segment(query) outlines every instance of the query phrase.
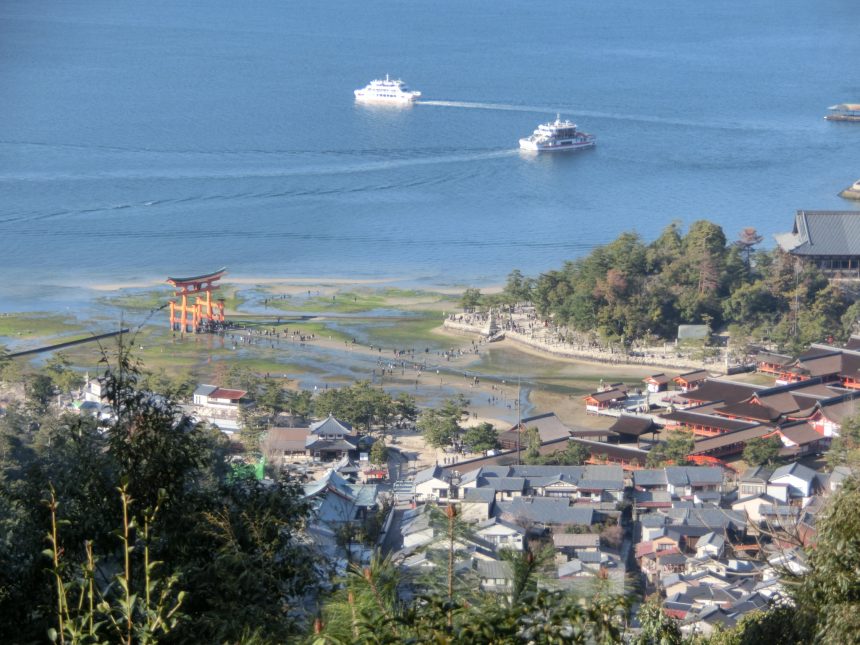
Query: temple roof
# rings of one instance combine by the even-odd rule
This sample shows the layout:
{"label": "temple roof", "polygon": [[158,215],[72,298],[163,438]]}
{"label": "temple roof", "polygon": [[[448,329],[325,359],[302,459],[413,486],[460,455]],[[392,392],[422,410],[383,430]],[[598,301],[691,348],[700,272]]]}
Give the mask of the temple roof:
{"label": "temple roof", "polygon": [[795,217],[794,227],[791,233],[781,233],[774,236],[779,246],[785,251],[794,255],[809,256],[860,256],[860,211],[812,211],[798,210]]}

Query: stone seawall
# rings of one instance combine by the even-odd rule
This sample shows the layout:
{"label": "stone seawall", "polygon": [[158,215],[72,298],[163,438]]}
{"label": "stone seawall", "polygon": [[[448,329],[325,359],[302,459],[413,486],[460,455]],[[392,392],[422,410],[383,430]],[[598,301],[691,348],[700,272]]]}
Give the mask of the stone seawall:
{"label": "stone seawall", "polygon": [[[646,356],[634,356],[622,353],[580,348],[563,342],[508,329],[504,331],[504,338],[515,344],[557,358],[586,361],[609,364],[650,366],[672,370],[697,369],[707,369],[713,372],[724,372],[723,362],[712,362],[708,363],[674,355],[647,354]],[[477,335],[487,339],[488,328],[486,322],[479,325],[447,318],[443,323],[443,327],[447,330],[464,334]]]}

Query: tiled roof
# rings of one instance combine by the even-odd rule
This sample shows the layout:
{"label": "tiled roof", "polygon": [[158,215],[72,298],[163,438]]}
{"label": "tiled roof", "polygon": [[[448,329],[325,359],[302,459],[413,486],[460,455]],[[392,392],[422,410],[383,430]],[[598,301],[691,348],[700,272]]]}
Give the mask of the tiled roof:
{"label": "tiled roof", "polygon": [[309,430],[308,428],[273,428],[268,431],[266,439],[266,448],[277,451],[304,451],[305,447],[305,443]]}
{"label": "tiled roof", "polygon": [[542,524],[555,524],[559,525],[574,524],[590,526],[594,520],[594,509],[571,506],[568,499],[562,498],[523,497],[515,499],[509,502],[497,502],[496,507],[503,518],[509,518],[513,521],[522,518]]}
{"label": "tiled roof", "polygon": [[766,483],[772,473],[772,469],[767,468],[763,466],[754,466],[746,469],[740,477],[739,481],[741,482]]}
{"label": "tiled roof", "polygon": [[476,559],[474,562],[475,568],[479,576],[486,579],[499,579],[512,580],[513,576],[510,563],[503,561]]}
{"label": "tiled roof", "polygon": [[521,492],[525,490],[527,483],[525,478],[515,477],[503,477],[499,478],[494,478],[487,484],[496,491],[511,492]]}
{"label": "tiled roof", "polygon": [[680,374],[673,380],[683,380],[687,382],[693,382],[703,380],[709,378],[710,374],[704,370],[696,370]]}
{"label": "tiled roof", "polygon": [[323,420],[310,425],[310,430],[312,434],[352,434],[352,427],[349,423],[341,421],[330,415],[330,416]]}
{"label": "tiled roof", "polygon": [[665,470],[663,469],[643,469],[633,471],[633,478],[634,486],[640,487],[657,486],[665,486],[668,482]]}
{"label": "tiled roof", "polygon": [[819,441],[823,438],[822,434],[818,433],[814,428],[807,423],[794,424],[782,426],[778,432],[794,443],[801,446]]}
{"label": "tiled roof", "polygon": [[711,403],[719,401],[726,403],[733,403],[741,401],[749,397],[762,387],[753,385],[716,379],[710,379],[701,385],[695,390],[682,394],[677,395],[682,398],[693,401],[698,401]]}
{"label": "tiled roof", "polygon": [[751,419],[756,421],[769,422],[775,421],[781,416],[780,412],[768,406],[751,403],[737,402],[739,403],[729,404],[715,408],[714,412],[721,415]]}
{"label": "tiled roof", "polygon": [[775,237],[780,247],[794,255],[809,256],[860,256],[860,211],[812,211],[798,210],[795,216],[794,226],[791,233],[777,234]]}
{"label": "tiled roof", "polygon": [[581,479],[588,480],[598,480],[611,481],[623,484],[624,473],[622,467],[617,465],[587,465]]}
{"label": "tiled roof", "polygon": [[611,389],[599,392],[595,392],[588,395],[585,398],[594,400],[600,402],[607,402],[627,398],[627,394],[617,389]]}
{"label": "tiled roof", "polygon": [[624,446],[573,438],[569,441],[581,444],[587,448],[590,454],[596,456],[601,455],[605,455],[610,458],[621,459],[629,461],[638,460],[643,464],[647,457],[647,452],[633,447]]}
{"label": "tiled roof", "polygon": [[638,417],[633,415],[621,414],[609,429],[609,431],[620,434],[638,437],[645,433],[654,431],[658,429],[655,425],[651,418],[643,417]]}
{"label": "tiled roof", "polygon": [[670,382],[671,380],[668,376],[663,373],[659,373],[647,377],[642,381],[648,382],[652,382],[658,384],[665,384]]}
{"label": "tiled roof", "polygon": [[667,481],[675,485],[698,485],[707,484],[718,485],[723,483],[723,473],[721,468],[709,466],[675,466],[666,468]]}
{"label": "tiled roof", "polygon": [[495,496],[495,490],[491,488],[466,488],[463,499],[464,502],[485,503],[489,504],[493,503]]}
{"label": "tiled roof", "polygon": [[553,543],[556,548],[570,547],[575,548],[597,548],[600,544],[600,536],[596,534],[581,534],[555,533],[553,536]]}
{"label": "tiled roof", "polygon": [[760,425],[754,427],[731,432],[715,437],[710,438],[695,442],[692,454],[702,454],[712,450],[718,449],[740,443],[745,443],[754,438],[758,438],[772,432],[772,428],[766,426]]}
{"label": "tiled roof", "polygon": [[817,476],[817,472],[806,466],[798,462],[795,462],[781,467],[775,470],[771,476],[770,481],[773,481],[782,477],[791,475],[810,483],[814,482]]}
{"label": "tiled roof", "polygon": [[242,390],[221,388],[216,388],[215,390],[208,394],[208,398],[213,399],[226,399],[232,401],[237,401],[247,394],[247,392]]}
{"label": "tiled roof", "polygon": [[633,494],[634,501],[637,506],[648,507],[671,507],[672,503],[672,499],[671,494],[667,491],[634,491]]}
{"label": "tiled roof", "polygon": [[698,425],[715,429],[729,431],[738,430],[753,427],[754,423],[710,414],[705,414],[691,410],[677,410],[662,415],[662,418],[671,421],[686,425]]}
{"label": "tiled roof", "polygon": [[417,485],[431,480],[435,478],[440,480],[447,481],[447,475],[440,466],[436,465],[422,470],[415,474],[414,483]]}
{"label": "tiled roof", "polygon": [[[554,412],[525,418],[521,422],[521,427],[525,429],[533,427],[537,428],[542,442],[544,443],[568,437],[570,436],[570,428],[563,423]],[[508,432],[516,432],[517,425],[508,430]]]}
{"label": "tiled roof", "polygon": [[792,356],[768,352],[759,352],[755,357],[756,361],[760,363],[764,363],[780,365],[787,365],[794,361]]}

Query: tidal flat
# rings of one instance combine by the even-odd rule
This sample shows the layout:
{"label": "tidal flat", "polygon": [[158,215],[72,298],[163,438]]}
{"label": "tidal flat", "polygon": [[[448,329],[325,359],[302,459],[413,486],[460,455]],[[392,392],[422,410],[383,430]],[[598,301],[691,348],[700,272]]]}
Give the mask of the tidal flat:
{"label": "tidal flat", "polygon": [[[407,391],[423,405],[435,405],[448,397],[461,394],[471,401],[470,413],[502,425],[516,421],[516,399],[520,391],[523,416],[553,411],[571,424],[604,426],[605,420],[585,416],[581,397],[603,381],[622,381],[637,387],[648,368],[598,365],[555,359],[519,349],[505,341],[488,345],[475,336],[450,333],[442,328],[443,312],[456,310],[458,293],[338,280],[302,281],[227,282],[218,293],[225,298],[227,317],[233,327],[220,334],[183,334],[169,329],[167,307],[173,291],[157,284],[98,291],[98,297],[79,303],[73,316],[46,312],[25,312],[0,315],[0,334],[10,349],[28,349],[124,327],[131,329],[124,337],[147,371],[173,376],[189,375],[199,382],[220,383],[234,364],[280,381],[286,388],[320,390],[366,380],[393,392]],[[63,350],[74,368],[96,374],[105,353],[111,353],[113,340],[74,346]],[[44,362],[45,353],[25,360],[35,368]]]}

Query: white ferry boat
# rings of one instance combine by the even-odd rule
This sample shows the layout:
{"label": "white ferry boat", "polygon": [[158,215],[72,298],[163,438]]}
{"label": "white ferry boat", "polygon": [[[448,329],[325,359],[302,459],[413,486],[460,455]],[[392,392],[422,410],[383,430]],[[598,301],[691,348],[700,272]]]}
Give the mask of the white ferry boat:
{"label": "white ferry boat", "polygon": [[860,104],[839,104],[837,105],[831,106],[827,109],[832,112],[824,117],[826,120],[837,121],[860,122]]}
{"label": "white ferry boat", "polygon": [[555,151],[579,149],[593,147],[597,141],[595,136],[578,130],[576,124],[568,120],[561,121],[559,114],[554,122],[539,125],[530,137],[519,139],[520,149],[534,151]]}
{"label": "white ferry boat", "polygon": [[373,80],[364,88],[354,90],[356,101],[404,104],[408,104],[413,102],[421,96],[421,92],[411,90],[400,80],[391,80],[387,74],[384,80],[378,79]]}

